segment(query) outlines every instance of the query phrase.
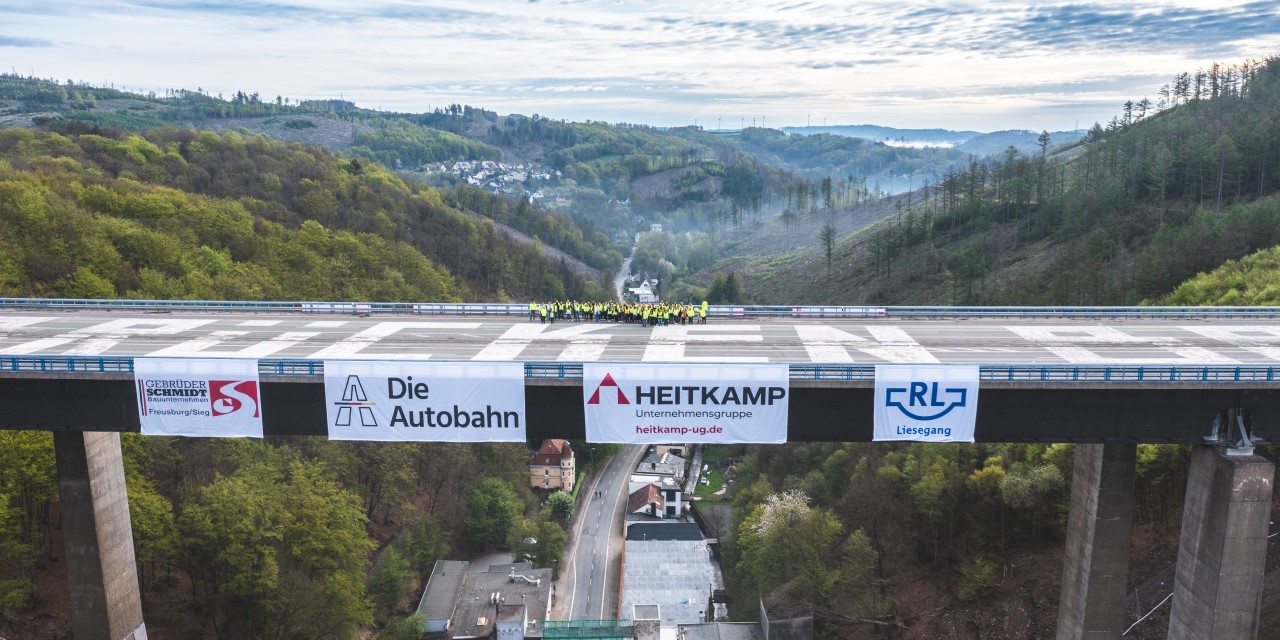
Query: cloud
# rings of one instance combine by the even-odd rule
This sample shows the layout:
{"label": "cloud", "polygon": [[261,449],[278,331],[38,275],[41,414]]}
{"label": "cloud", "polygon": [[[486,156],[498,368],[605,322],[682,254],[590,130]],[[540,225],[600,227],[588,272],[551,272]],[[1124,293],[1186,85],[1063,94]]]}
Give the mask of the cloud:
{"label": "cloud", "polygon": [[53,46],[52,42],[48,40],[37,38],[15,37],[0,35],[0,47],[30,48],[49,47]]}

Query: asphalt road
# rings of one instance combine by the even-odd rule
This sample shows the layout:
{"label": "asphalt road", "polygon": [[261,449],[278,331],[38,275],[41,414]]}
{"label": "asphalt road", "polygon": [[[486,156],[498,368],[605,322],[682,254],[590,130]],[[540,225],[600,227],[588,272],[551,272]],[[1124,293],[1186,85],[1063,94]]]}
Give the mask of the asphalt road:
{"label": "asphalt road", "polygon": [[557,587],[558,604],[555,610],[560,619],[617,619],[617,612],[622,546],[623,509],[627,496],[628,477],[645,450],[644,445],[628,445],[607,461],[590,486],[585,487],[579,514],[575,520],[567,555],[571,560]]}
{"label": "asphalt road", "polygon": [[272,358],[321,360],[330,358],[531,361],[774,362],[801,363],[884,362],[1002,364],[1274,365],[1280,361],[1280,326],[1267,320],[1024,319],[915,320],[885,319],[713,318],[705,325],[642,328],[634,324],[560,322],[544,324],[521,318],[432,317],[428,319],[342,316],[329,314],[138,313],[114,311],[0,312],[0,355],[75,355]]}

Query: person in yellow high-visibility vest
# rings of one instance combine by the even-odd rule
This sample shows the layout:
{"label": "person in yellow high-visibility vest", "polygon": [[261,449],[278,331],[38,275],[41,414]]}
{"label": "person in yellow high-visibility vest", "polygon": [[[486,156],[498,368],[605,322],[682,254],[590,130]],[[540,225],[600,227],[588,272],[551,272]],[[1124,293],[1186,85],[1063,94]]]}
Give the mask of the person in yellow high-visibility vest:
{"label": "person in yellow high-visibility vest", "polygon": [[700,307],[699,312],[700,324],[706,324],[707,313],[708,309],[708,304],[706,300],[703,300]]}
{"label": "person in yellow high-visibility vest", "polygon": [[545,324],[547,320],[547,309],[545,305],[538,305],[538,310],[540,314],[541,323]]}
{"label": "person in yellow high-visibility vest", "polygon": [[529,304],[529,321],[531,321],[538,316],[537,304],[531,301]]}

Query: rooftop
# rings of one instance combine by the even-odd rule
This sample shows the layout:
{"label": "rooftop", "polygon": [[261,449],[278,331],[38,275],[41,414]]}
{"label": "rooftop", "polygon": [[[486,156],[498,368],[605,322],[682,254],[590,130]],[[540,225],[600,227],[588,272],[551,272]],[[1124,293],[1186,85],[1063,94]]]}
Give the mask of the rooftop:
{"label": "rooftop", "polygon": [[[541,623],[546,619],[550,597],[552,569],[530,569],[527,562],[513,565],[493,565],[486,571],[467,574],[454,616],[451,620],[450,631],[453,638],[471,638],[486,637],[493,632],[500,605],[517,606],[525,604],[531,625],[525,631],[525,637],[542,637]],[[498,601],[494,602],[495,593]]]}
{"label": "rooftop", "polygon": [[629,526],[626,532],[626,538],[628,542],[628,549],[627,553],[631,553],[631,541],[704,541],[703,535],[697,524],[693,523],[637,523]]}
{"label": "rooftop", "polygon": [[665,503],[661,491],[653,484],[646,484],[645,486],[630,494],[628,498],[627,514],[632,514],[645,507],[651,505],[656,505],[659,515],[664,511]]}
{"label": "rooftop", "polygon": [[733,623],[721,622],[679,625],[680,636],[681,640],[763,640],[763,633],[758,622],[737,622]]}
{"label": "rooftop", "polygon": [[462,588],[464,578],[470,563],[465,561],[438,560],[434,566],[417,609],[426,620],[449,620]]}
{"label": "rooftop", "polygon": [[663,628],[673,628],[677,625],[704,622],[709,608],[714,568],[706,542],[699,535],[697,540],[669,539],[633,539],[632,535],[638,528],[642,532],[652,529],[680,529],[691,527],[696,531],[696,525],[638,523],[629,526],[624,558],[620,616],[624,618],[658,616]]}

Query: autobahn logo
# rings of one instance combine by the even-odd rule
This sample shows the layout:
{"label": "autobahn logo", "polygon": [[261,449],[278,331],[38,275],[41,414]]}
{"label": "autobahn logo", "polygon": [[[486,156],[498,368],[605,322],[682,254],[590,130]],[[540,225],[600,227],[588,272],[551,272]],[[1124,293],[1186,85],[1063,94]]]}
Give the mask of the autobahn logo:
{"label": "autobahn logo", "polygon": [[[597,405],[601,404],[601,391],[607,388],[613,388],[616,392],[616,404],[621,405],[631,404],[620,386],[615,381],[611,373],[606,373],[602,380],[588,400],[586,404],[593,405]],[[606,397],[612,397],[611,393],[606,392]]]}
{"label": "autobahn logo", "polygon": [[210,393],[211,415],[215,417],[240,414],[250,417],[259,417],[259,406],[257,382],[252,380],[210,380],[208,384]]}
{"label": "autobahn logo", "polygon": [[939,442],[972,442],[974,438],[979,371],[976,365],[877,365],[876,370],[874,440],[909,440]]}
{"label": "autobahn logo", "polygon": [[343,388],[341,400],[333,403],[337,408],[334,425],[344,427],[351,426],[353,413],[358,413],[360,425],[364,427],[374,427],[378,426],[374,411],[375,403],[369,401],[359,375],[349,375]]}

